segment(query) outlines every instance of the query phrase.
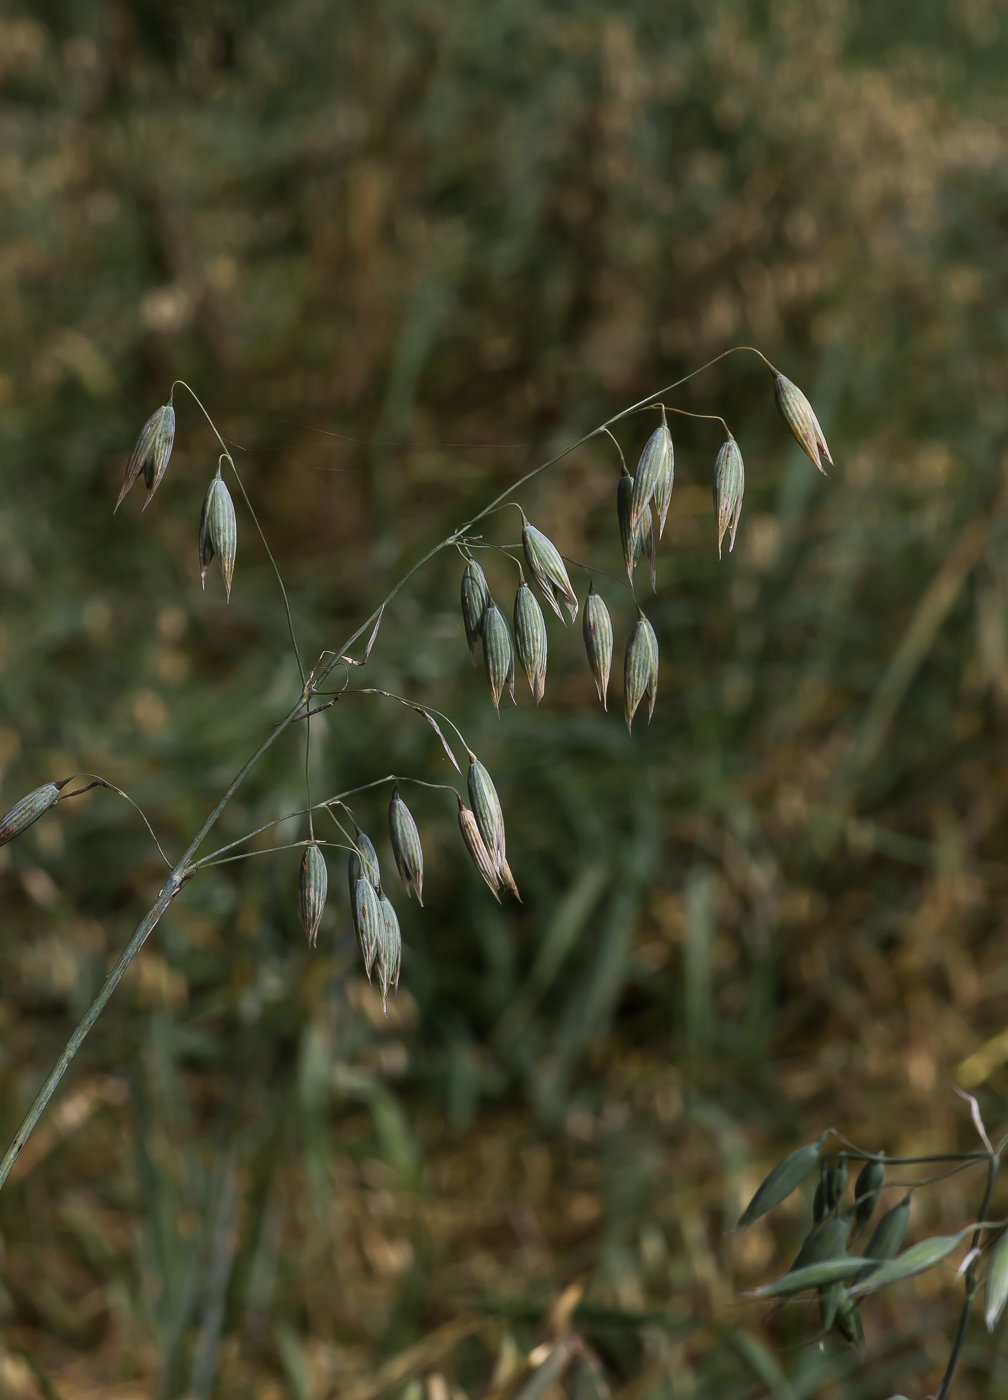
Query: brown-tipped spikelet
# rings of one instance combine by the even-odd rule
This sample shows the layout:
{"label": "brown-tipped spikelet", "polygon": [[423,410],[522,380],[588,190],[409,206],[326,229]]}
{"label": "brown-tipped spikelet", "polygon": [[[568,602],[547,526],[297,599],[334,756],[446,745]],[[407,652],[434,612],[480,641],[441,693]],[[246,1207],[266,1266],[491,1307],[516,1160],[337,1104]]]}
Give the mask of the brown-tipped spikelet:
{"label": "brown-tipped spikelet", "polygon": [[226,588],[227,600],[230,595],[236,552],[236,516],[231,496],[218,471],[207,490],[202,508],[199,531],[199,551],[202,583],[204,588],[206,573],[210,563],[216,555]]}
{"label": "brown-tipped spikelet", "polygon": [[809,401],[799,388],[779,372],[775,372],[774,389],[775,401],[780,414],[798,443],[820,472],[826,475],[822,462],[823,455],[832,466],[833,461],[823,433]]}
{"label": "brown-tipped spikelet", "polygon": [[485,766],[469,751],[469,767],[467,773],[467,785],[469,797],[478,828],[495,871],[499,872],[499,867],[505,856],[506,840],[502,807],[494,784]]}
{"label": "brown-tipped spikelet", "polygon": [[460,795],[456,794],[458,803],[458,823],[464,843],[476,869],[485,881],[496,899],[500,902],[498,891],[500,882],[479,830],[473,813],[462,800]]}
{"label": "brown-tipped spikelet", "polygon": [[383,927],[383,920],[376,892],[370,881],[362,874],[356,881],[351,901],[353,921],[359,947],[364,962],[366,974],[370,980],[380,932]]}
{"label": "brown-tipped spikelet", "polygon": [[298,914],[306,932],[309,944],[313,949],[316,945],[318,931],[326,901],[328,880],[326,863],[322,852],[316,844],[311,843],[305,849],[301,864],[298,891]]}
{"label": "brown-tipped spikelet", "polygon": [[600,701],[607,710],[607,691],[613,652],[613,633],[611,619],[604,600],[595,592],[591,582],[583,611],[583,635],[588,660],[597,689]]}
{"label": "brown-tipped spikelet", "polygon": [[630,516],[631,529],[636,531],[649,508],[652,499],[657,497],[659,487],[669,475],[667,466],[671,453],[671,439],[662,409],[662,422],[648,440],[641,454],[634,477]]}
{"label": "brown-tipped spikelet", "polygon": [[164,475],[171,453],[175,429],[175,415],[173,406],[170,402],[155,411],[144,425],[131,453],[127,466],[123,484],[114,509],[116,510],[142,471],[148,492],[145,509]]}
{"label": "brown-tipped spikelet", "polygon": [[622,550],[628,578],[632,579],[633,570],[640,552],[640,533],[632,526],[632,499],[634,480],[624,465],[617,488],[617,517]]}
{"label": "brown-tipped spikelet", "polygon": [[484,614],[491,597],[483,570],[476,560],[470,557],[467,562],[463,571],[461,586],[461,605],[466,639],[473,665],[477,665],[477,654],[482,631]]}
{"label": "brown-tipped spikelet", "polygon": [[469,754],[470,764],[467,774],[468,791],[478,829],[491,863],[500,883],[508,888],[520,900],[520,894],[506,859],[506,839],[502,808],[494,783],[486,769],[470,750]]}
{"label": "brown-tipped spikelet", "polygon": [[499,703],[504,687],[508,686],[512,700],[514,700],[514,656],[512,643],[506,620],[491,598],[485,610],[482,629],[483,650],[485,669],[494,705],[499,715]]}
{"label": "brown-tipped spikelet", "polygon": [[0,846],[3,846],[20,835],[47,811],[58,802],[61,789],[71,780],[65,779],[40,786],[22,798],[12,806],[0,820]]}
{"label": "brown-tipped spikelet", "polygon": [[547,657],[547,635],[543,613],[532,591],[521,575],[514,605],[514,640],[518,658],[529,682],[530,688],[537,704],[541,701],[544,692]]}
{"label": "brown-tipped spikelet", "polygon": [[674,480],[674,454],[672,441],[665,422],[665,414],[663,409],[663,426],[667,440],[667,451],[662,462],[662,470],[655,488],[653,499],[659,527],[659,540],[662,536],[672,496]]}
{"label": "brown-tipped spikelet", "polygon": [[628,729],[632,729],[632,719],[645,693],[649,700],[649,723],[652,716],[657,693],[658,671],[658,649],[656,636],[648,619],[641,612],[628,640],[625,653],[624,676],[624,710]]}
{"label": "brown-tipped spikelet", "polygon": [[387,1013],[387,998],[390,987],[397,990],[400,972],[402,942],[399,923],[393,906],[384,894],[380,894],[378,903],[381,919],[378,932],[375,963],[382,995],[383,1009]]}
{"label": "brown-tipped spikelet", "polygon": [[528,522],[523,513],[522,541],[525,558],[534,580],[557,615],[566,623],[560,606],[561,602],[569,613],[572,621],[576,619],[579,604],[570,582],[562,557],[548,537]]}
{"label": "brown-tipped spikelet", "polygon": [[390,839],[396,866],[408,893],[415,891],[418,901],[422,907],[423,855],[419,834],[414,818],[400,795],[397,783],[393,789],[388,814]]}
{"label": "brown-tipped spikelet", "polygon": [[733,549],[742,506],[744,490],[744,468],[741,453],[733,436],[729,433],[727,440],[718,453],[714,469],[713,496],[717,522],[719,558],[721,557],[722,543],[725,533],[729,532],[729,551]]}

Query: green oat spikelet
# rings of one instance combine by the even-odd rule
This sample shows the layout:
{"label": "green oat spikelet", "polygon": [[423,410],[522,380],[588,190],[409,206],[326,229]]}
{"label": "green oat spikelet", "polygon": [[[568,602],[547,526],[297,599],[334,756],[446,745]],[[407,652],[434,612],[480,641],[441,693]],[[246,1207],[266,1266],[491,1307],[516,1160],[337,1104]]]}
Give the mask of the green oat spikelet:
{"label": "green oat spikelet", "polygon": [[828,475],[822,464],[822,455],[831,465],[834,465],[828,446],[810,402],[799,388],[779,372],[775,370],[774,393],[776,405],[782,418],[805,453],[823,475]]}
{"label": "green oat spikelet", "polygon": [[229,602],[236,552],[237,531],[235,511],[231,497],[218,469],[217,475],[211,481],[204,499],[199,528],[199,550],[202,584],[205,590],[206,572],[212,560],[216,555],[226,588],[226,595]]}
{"label": "green oat spikelet", "polygon": [[387,998],[390,987],[395,990],[398,986],[401,963],[402,940],[398,919],[393,906],[383,892],[378,899],[380,918],[374,965],[377,971],[382,995],[383,1010],[387,1016]]}
{"label": "green oat spikelet", "polygon": [[475,867],[484,880],[499,903],[500,897],[498,892],[500,884],[498,876],[482,838],[473,813],[465,804],[460,795],[456,793],[458,804],[458,822],[463,841]]}
{"label": "green oat spikelet", "polygon": [[461,606],[466,639],[473,665],[477,666],[477,654],[482,631],[484,614],[491,597],[484,573],[478,562],[470,556],[464,567],[461,584]]}
{"label": "green oat spikelet", "polygon": [[637,530],[659,488],[668,473],[667,463],[671,453],[671,440],[663,409],[661,423],[649,438],[641,454],[634,477],[630,514],[630,526],[632,530]]}
{"label": "green oat spikelet", "polygon": [[667,450],[663,459],[662,470],[656,485],[653,499],[659,527],[659,540],[662,537],[672,496],[674,480],[674,454],[672,441],[665,419],[664,407],[662,413],[662,426],[665,433]]}
{"label": "green oat spikelet", "polygon": [[175,429],[175,414],[173,405],[170,401],[155,411],[142,428],[128,461],[123,484],[114,509],[114,514],[142,471],[148,493],[143,509],[148,505],[162,478],[167,467],[173,444]]}
{"label": "green oat spikelet", "polygon": [[327,895],[328,875],[326,863],[322,852],[316,843],[310,843],[305,849],[301,862],[298,889],[298,915],[305,929],[309,944],[313,949],[316,945],[319,926],[324,910]]}
{"label": "green oat spikelet", "polygon": [[729,533],[729,552],[733,550],[744,494],[744,467],[741,453],[733,436],[729,432],[727,440],[720,450],[715,463],[713,489],[714,508],[717,517],[718,549],[720,559],[724,534]]}
{"label": "green oat spikelet", "polygon": [[15,839],[57,803],[61,789],[70,782],[70,778],[63,780],[43,784],[20,799],[0,818],[0,847]]}
{"label": "green oat spikelet", "polygon": [[603,599],[594,590],[594,584],[590,582],[588,595],[583,608],[583,635],[588,661],[596,686],[599,698],[607,710],[607,692],[613,652],[613,631],[610,615]]}
{"label": "green oat spikelet", "polygon": [[514,702],[514,655],[511,637],[504,616],[491,597],[488,603],[483,617],[482,638],[485,670],[495,709],[499,715],[499,701],[506,685]]}
{"label": "green oat spikelet", "polygon": [[522,537],[523,552],[533,579],[557,615],[566,623],[560,604],[566,608],[573,622],[576,618],[579,605],[561,556],[547,536],[530,524],[522,511],[523,522]]}
{"label": "green oat spikelet", "polygon": [[884,1162],[879,1158],[865,1162],[856,1178],[854,1194],[855,1227],[858,1231],[865,1227],[873,1215],[879,1200],[884,1183],[885,1173]]}
{"label": "green oat spikelet", "polygon": [[485,766],[469,751],[470,764],[467,773],[467,787],[473,815],[493,870],[500,884],[506,885],[520,902],[520,896],[506,859],[506,838],[502,807],[494,784]]}
{"label": "green oat spikelet", "polygon": [[375,889],[369,880],[362,874],[356,882],[352,896],[352,916],[358,943],[369,981],[378,946],[379,935],[384,926],[383,918]]}
{"label": "green oat spikelet", "polygon": [[414,892],[422,908],[423,854],[419,834],[414,818],[400,795],[398,784],[395,784],[389,806],[388,816],[391,845],[396,866],[408,894]]}
{"label": "green oat spikelet", "polygon": [[866,1258],[883,1261],[892,1259],[898,1252],[903,1241],[908,1225],[911,1207],[911,1192],[908,1191],[899,1203],[884,1214],[876,1227],[863,1251]]}
{"label": "green oat spikelet", "polygon": [[814,1142],[797,1148],[778,1163],[760,1185],[740,1218],[736,1229],[741,1230],[746,1228],[784,1200],[809,1174],[817,1163],[826,1135]]}
{"label": "green oat spikelet", "polygon": [[640,551],[640,535],[633,527],[631,521],[632,497],[634,481],[624,464],[618,484],[616,501],[618,525],[623,555],[628,578],[632,580],[633,571]]}
{"label": "green oat spikelet", "polygon": [[544,692],[547,657],[547,636],[545,622],[542,611],[534,594],[521,574],[514,605],[514,643],[519,660],[527,678],[537,706],[541,700]]}

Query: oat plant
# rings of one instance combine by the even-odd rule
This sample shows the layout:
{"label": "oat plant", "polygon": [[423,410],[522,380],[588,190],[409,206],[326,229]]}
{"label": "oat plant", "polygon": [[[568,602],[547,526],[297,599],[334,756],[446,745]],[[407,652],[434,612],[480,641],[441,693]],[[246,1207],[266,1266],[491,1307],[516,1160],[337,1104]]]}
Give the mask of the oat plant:
{"label": "oat plant", "polygon": [[[1008,1219],[987,1220],[1008,1133],[993,1147],[974,1097],[956,1089],[969,1106],[982,1151],[902,1157],[864,1150],[830,1127],[815,1142],[798,1147],[777,1164],[755,1192],[735,1228],[743,1231],[784,1201],[819,1168],[820,1175],[812,1201],[811,1226],[789,1270],[745,1296],[754,1301],[772,1300],[775,1306],[817,1299],[820,1341],[833,1331],[861,1353],[866,1343],[860,1310],[875,1294],[942,1265],[965,1243],[967,1249],[956,1270],[963,1281],[963,1301],[951,1350],[935,1400],[947,1400],[964,1347],[977,1293],[984,1290],[984,1321],[989,1332],[996,1328],[1008,1303]],[[902,1249],[911,1218],[915,1192],[961,1172],[984,1168],[984,1184],[975,1222],[955,1232],[927,1237]],[[934,1168],[921,1177],[889,1178],[891,1168]],[[858,1173],[848,1191],[852,1166]]]}
{"label": "oat plant", "polygon": [[[350,803],[362,790],[389,790],[389,834],[394,864],[407,895],[422,901],[424,863],[419,828],[404,794],[431,792],[456,803],[460,835],[471,860],[495,898],[521,897],[507,857],[504,815],[492,776],[449,717],[410,698],[353,682],[372,654],[386,608],[424,566],[446,550],[456,552],[461,562],[461,609],[466,640],[474,665],[482,659],[493,704],[498,709],[506,691],[513,700],[516,659],[538,704],[546,689],[548,642],[543,603],[565,626],[581,615],[585,654],[601,705],[607,709],[614,640],[611,608],[598,589],[603,578],[628,591],[635,615],[624,653],[624,717],[629,729],[645,696],[650,720],[658,694],[658,638],[636,595],[633,575],[643,553],[652,588],[657,589],[657,554],[673,492],[674,454],[668,416],[686,412],[666,401],[676,389],[733,351],[752,351],[772,373],[775,402],[788,428],[820,471],[829,451],[808,400],[753,347],[739,346],[613,416],[525,475],[421,556],[351,634],[307,664],[298,643],[286,589],[231,453],[200,398],[181,380],[172,385],[167,401],[147,419],[129,458],[116,510],[142,476],[146,491],[145,512],[166,476],[176,432],[175,394],[188,395],[205,418],[220,448],[195,532],[202,586],[216,560],[227,597],[240,582],[239,521],[229,483],[266,549],[282,598],[301,692],[227,786],[180,856],[170,859],[143,818],[169,871],[162,885],[38,1093],[0,1164],[1,1187],[73,1058],[125,972],[183,886],[204,871],[233,861],[295,849],[301,853],[297,912],[313,947],[330,889],[328,862],[337,854],[346,859],[350,910],[365,971],[386,1000],[399,984],[402,946],[400,928],[374,843],[357,823]],[[314,798],[308,781],[313,717],[353,693],[406,706],[429,723],[461,783],[460,752],[467,764],[464,789],[406,774],[385,774],[353,790]],[[592,439],[607,441],[618,453],[615,524],[626,567],[625,581],[583,562],[566,559],[515,498],[522,488]],[[305,805],[206,854],[203,846],[233,796],[270,747],[294,725],[304,725]],[[730,551],[738,529],[744,486],[742,457],[735,439],[721,415],[694,415],[718,422],[726,435],[712,471],[718,550],[727,531]],[[95,786],[132,799],[98,774],[68,792],[74,777],[54,779],[24,797],[0,820],[0,845],[15,839],[54,807]],[[614,430],[641,412],[660,416],[631,476]],[[494,600],[479,560],[480,551],[496,551],[516,568],[514,607]],[[520,542],[492,545],[482,533],[492,516],[516,508],[522,521]],[[251,851],[247,843],[294,817],[307,828],[300,841]],[[586,587],[579,598],[570,573]]]}

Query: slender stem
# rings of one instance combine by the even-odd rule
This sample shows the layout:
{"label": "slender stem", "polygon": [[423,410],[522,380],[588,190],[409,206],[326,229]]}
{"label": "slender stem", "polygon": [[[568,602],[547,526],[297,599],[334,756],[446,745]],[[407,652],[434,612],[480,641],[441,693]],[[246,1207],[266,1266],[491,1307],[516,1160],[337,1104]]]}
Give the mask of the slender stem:
{"label": "slender stem", "polygon": [[[149,821],[141,808],[127,793],[99,775],[91,773],[80,773],[73,776],[94,778],[94,784],[102,787],[124,798],[137,812],[141,817],[159,852],[170,870],[173,864],[164,851]],[[61,794],[60,801],[76,795],[76,793]]]}
{"label": "slender stem", "polygon": [[310,714],[307,715],[305,729],[305,778],[309,827],[309,838],[313,840],[314,834],[310,774],[310,751],[311,731]]}
{"label": "slender stem", "polygon": [[225,456],[233,472],[244,500],[263,544],[280,588],[288,625],[291,643],[303,686],[306,678],[297,642],[289,601],[284,583],[275,560],[228,447],[219,432],[209,413],[199,397],[187,382],[180,379],[173,382],[171,389],[172,396],[176,385],[185,388],[190,394],[202,412],[222,448]]}
{"label": "slender stem", "polygon": [[339,843],[313,837],[308,841],[303,840],[270,847],[262,850],[258,850],[225,857],[220,860],[208,860],[200,862],[200,870],[211,869],[222,865],[256,857],[270,855],[286,849],[301,849],[310,844],[329,849],[350,850],[355,848]]}
{"label": "slender stem", "polygon": [[[668,411],[683,416],[687,416],[693,418],[720,422],[727,435],[731,438],[731,433],[725,420],[721,415],[713,414],[705,414],[697,413],[674,407],[669,407]],[[663,409],[666,407],[662,405]]]}
{"label": "slender stem", "polygon": [[[934,1400],[947,1400],[954,1374],[960,1360],[971,1316],[974,1298],[977,1288],[976,1270],[979,1256],[973,1258],[967,1268],[965,1276],[965,1294],[956,1334],[946,1369]],[[991,1153],[988,1158],[988,1171],[986,1187],[977,1222],[970,1245],[970,1252],[977,1249],[998,1174],[1000,1162],[996,1153]]]}
{"label": "slender stem", "polygon": [[37,1095],[0,1164],[0,1188],[6,1180],[13,1165],[66,1070],[130,964],[185,882],[191,876],[190,863],[198,848],[246,777],[295,717],[303,702],[303,695],[293,708],[274,728],[252,756],[248,759],[199,829],[182,856],[171,871],[156,899],[114,965],[102,987],[77,1027]]}

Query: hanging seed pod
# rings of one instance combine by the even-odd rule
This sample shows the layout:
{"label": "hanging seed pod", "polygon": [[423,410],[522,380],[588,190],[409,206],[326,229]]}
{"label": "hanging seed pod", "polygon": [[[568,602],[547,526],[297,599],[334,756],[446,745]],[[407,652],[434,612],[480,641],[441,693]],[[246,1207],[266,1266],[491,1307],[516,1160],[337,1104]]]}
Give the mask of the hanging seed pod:
{"label": "hanging seed pod", "polygon": [[865,1341],[863,1327],[857,1306],[844,1289],[841,1289],[841,1295],[838,1303],[835,1326],[838,1331],[844,1338],[860,1351],[864,1351]]}
{"label": "hanging seed pod", "polygon": [[855,1181],[855,1226],[857,1230],[864,1229],[874,1212],[879,1200],[885,1177],[885,1167],[882,1160],[874,1159],[864,1163]]}
{"label": "hanging seed pod", "polygon": [[467,773],[467,787],[472,810],[481,836],[494,869],[499,873],[500,866],[505,857],[506,841],[502,807],[494,784],[485,766],[469,750],[469,767]]}
{"label": "hanging seed pod", "polygon": [[725,533],[729,532],[729,551],[733,549],[742,506],[744,490],[744,469],[742,457],[736,441],[729,432],[727,440],[720,450],[715,463],[713,493],[717,522],[719,559]]}
{"label": "hanging seed pod", "polygon": [[399,793],[398,783],[393,788],[388,815],[390,839],[396,866],[408,893],[415,892],[422,908],[423,854],[418,831],[414,818]]}
{"label": "hanging seed pod", "polygon": [[819,1140],[796,1149],[775,1166],[758,1188],[739,1221],[736,1230],[745,1229],[785,1199],[809,1174],[817,1163],[825,1137],[825,1133]]}
{"label": "hanging seed pod", "polygon": [[903,1241],[908,1224],[911,1206],[911,1194],[909,1190],[902,1200],[883,1215],[863,1251],[864,1256],[876,1260],[890,1260],[897,1254]]}
{"label": "hanging seed pod", "polygon": [[322,852],[316,844],[309,844],[305,849],[301,863],[298,890],[298,913],[307,935],[309,944],[313,949],[316,945],[318,931],[327,896],[327,866]]}
{"label": "hanging seed pod", "polygon": [[632,730],[632,720],[643,696],[647,693],[649,700],[649,722],[652,715],[657,692],[658,668],[658,651],[656,637],[648,621],[641,612],[627,642],[624,667],[624,709],[628,730]]}
{"label": "hanging seed pod", "polygon": [[216,554],[229,601],[236,553],[236,518],[231,496],[218,471],[207,490],[202,508],[199,532],[199,549],[202,585],[205,589],[205,577],[210,562]]}
{"label": "hanging seed pod", "polygon": [[668,431],[663,408],[662,413],[662,424],[666,437],[667,450],[663,459],[662,470],[654,492],[654,503],[659,525],[659,540],[662,536],[672,496],[674,477],[674,456],[672,440]]}
{"label": "hanging seed pod", "polygon": [[563,560],[553,543],[546,536],[527,521],[523,513],[522,543],[524,555],[534,580],[558,616],[566,623],[559,603],[566,607],[572,621],[576,619],[579,604],[570,582]]}
{"label": "hanging seed pod", "polygon": [[377,854],[369,836],[355,823],[355,835],[354,839],[355,849],[350,852],[348,862],[348,878],[349,890],[352,904],[357,880],[364,874],[376,891],[380,886],[380,869]]}
{"label": "hanging seed pod", "polygon": [[547,635],[543,613],[534,595],[521,574],[514,606],[514,640],[518,658],[527,676],[532,693],[538,706],[544,692],[547,657]]}
{"label": "hanging seed pod", "polygon": [[461,606],[466,639],[473,665],[477,665],[477,653],[482,632],[483,618],[490,596],[485,576],[481,567],[475,559],[469,558],[463,571],[461,586]]}
{"label": "hanging seed pod", "polygon": [[822,1173],[822,1182],[824,1190],[824,1201],[827,1213],[834,1211],[841,1201],[846,1190],[848,1182],[848,1168],[845,1158],[841,1157],[828,1165],[824,1165]]}
{"label": "hanging seed pod", "polygon": [[57,803],[61,789],[70,782],[70,778],[44,784],[17,801],[0,820],[0,847],[19,836],[48,810]]}
{"label": "hanging seed pod", "polygon": [[175,415],[173,406],[170,402],[155,411],[144,425],[131,453],[127,466],[123,484],[114,511],[117,509],[139,475],[143,472],[148,493],[144,508],[150,501],[166,470],[172,449],[175,429]]}
{"label": "hanging seed pod", "polygon": [[604,600],[594,591],[594,584],[590,582],[588,595],[585,601],[583,613],[583,635],[588,660],[596,685],[600,701],[607,710],[607,693],[613,650],[613,633],[611,619]]}
{"label": "hanging seed pod", "polygon": [[362,956],[369,981],[378,945],[379,934],[383,928],[383,918],[375,890],[370,881],[362,875],[357,879],[351,898],[352,916],[358,943]]}
{"label": "hanging seed pod", "polygon": [[985,1281],[985,1310],[984,1315],[987,1329],[990,1333],[998,1323],[1008,1301],[1008,1229],[1002,1233],[991,1254]]}
{"label": "hanging seed pod", "polygon": [[399,924],[394,908],[383,893],[378,900],[381,919],[378,935],[375,962],[382,994],[383,1008],[387,1016],[387,997],[390,986],[397,990],[400,971],[402,942]]}
{"label": "hanging seed pod", "polygon": [[830,465],[834,465],[826,441],[811,405],[802,391],[783,375],[775,371],[774,390],[775,401],[780,414],[798,443],[820,472],[825,475],[821,455],[825,456]]}
{"label": "hanging seed pod", "polygon": [[494,705],[499,717],[499,703],[502,692],[507,684],[513,702],[514,656],[511,638],[505,618],[492,599],[488,602],[484,615],[482,633],[484,663]]}
{"label": "hanging seed pod", "polygon": [[473,813],[463,802],[457,793],[459,810],[458,815],[459,828],[465,845],[476,868],[489,887],[495,898],[500,902],[498,891],[500,882],[482,838]]}
{"label": "hanging seed pod", "polygon": [[649,438],[641,454],[634,477],[630,517],[631,529],[636,530],[647,511],[661,481],[666,473],[666,464],[671,448],[671,441],[663,408],[662,422]]}
{"label": "hanging seed pod", "polygon": [[628,577],[632,580],[633,570],[640,552],[640,536],[631,523],[632,499],[634,480],[624,465],[617,488],[617,516],[622,550]]}

